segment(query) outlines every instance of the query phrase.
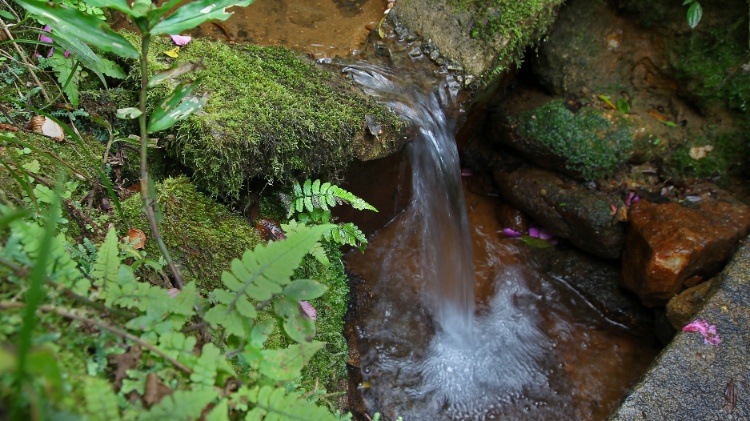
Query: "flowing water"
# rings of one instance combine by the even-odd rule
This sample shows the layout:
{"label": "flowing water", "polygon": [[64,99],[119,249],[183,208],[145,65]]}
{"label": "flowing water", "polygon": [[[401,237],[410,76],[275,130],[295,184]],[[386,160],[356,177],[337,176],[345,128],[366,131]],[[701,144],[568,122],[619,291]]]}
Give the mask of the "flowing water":
{"label": "flowing water", "polygon": [[[372,237],[365,256],[349,256],[349,271],[367,282],[366,302],[357,303],[360,314],[356,328],[362,382],[360,388],[368,412],[379,411],[392,418],[427,420],[456,419],[602,419],[654,355],[648,346],[643,353],[633,342],[623,341],[606,320],[565,284],[535,272],[524,248],[502,237],[494,217],[487,218],[487,200],[471,194],[471,212],[467,213],[452,119],[443,110],[453,108],[458,87],[447,76],[431,87],[424,81],[433,79],[366,65],[343,68],[364,90],[408,119],[415,128],[415,136],[406,151],[411,198],[404,210]],[[592,365],[587,360],[603,357],[609,362]],[[475,306],[474,289],[479,292]],[[472,254],[472,241],[478,253]]]}

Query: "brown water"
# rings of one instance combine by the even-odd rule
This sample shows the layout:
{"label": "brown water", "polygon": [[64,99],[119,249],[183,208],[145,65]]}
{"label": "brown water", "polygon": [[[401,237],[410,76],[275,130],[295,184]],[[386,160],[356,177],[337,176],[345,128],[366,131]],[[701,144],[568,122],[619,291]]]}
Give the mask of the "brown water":
{"label": "brown water", "polygon": [[309,53],[317,59],[337,56],[344,57],[349,56],[358,49],[365,40],[370,30],[378,24],[387,8],[387,0],[257,0],[248,7],[230,9],[235,14],[225,22],[203,24],[191,34],[198,36],[204,36],[231,42],[248,43],[265,46],[284,46],[294,50]]}

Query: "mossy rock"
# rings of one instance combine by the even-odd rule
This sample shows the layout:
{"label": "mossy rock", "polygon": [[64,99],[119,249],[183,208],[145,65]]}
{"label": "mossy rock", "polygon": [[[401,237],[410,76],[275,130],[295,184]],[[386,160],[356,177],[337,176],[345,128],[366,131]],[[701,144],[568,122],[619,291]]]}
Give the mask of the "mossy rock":
{"label": "mossy rock", "polygon": [[522,60],[525,48],[539,40],[554,20],[562,0],[531,0],[527,1],[505,0],[399,0],[389,15],[396,23],[432,42],[447,59],[459,63],[468,75],[477,78],[476,84],[481,87],[491,84],[497,76]]}
{"label": "mossy rock", "polygon": [[626,115],[616,110],[604,110],[591,106],[583,107],[575,113],[566,108],[563,100],[555,99],[532,110],[508,117],[502,125],[503,134],[497,137],[520,152],[528,159],[545,168],[549,168],[583,180],[611,177],[617,168],[628,161],[633,157],[636,145],[645,143],[636,132],[637,125]]}
{"label": "mossy rock", "polygon": [[[248,221],[230,212],[222,205],[217,203],[198,191],[193,183],[185,177],[169,178],[156,185],[157,198],[163,219],[159,226],[161,235],[173,258],[180,268],[186,281],[196,281],[200,291],[210,291],[221,286],[221,273],[229,267],[232,259],[240,257],[244,251],[255,246],[260,240],[254,229]],[[143,213],[140,195],[135,195],[122,202],[123,209],[131,227],[140,229],[146,233],[148,239],[152,239],[147,219]],[[147,256],[154,259],[161,255],[155,240],[149,240],[146,245]]]}
{"label": "mossy rock", "polygon": [[[172,61],[164,52],[174,48],[168,38],[160,38],[151,43],[149,60],[151,71],[165,70],[176,62],[201,61],[207,69],[190,76],[200,78],[199,94],[209,93],[210,97],[202,111],[177,124],[174,137],[165,142],[166,151],[192,170],[192,179],[211,196],[234,199],[250,181],[260,179],[269,184],[284,183],[302,177],[322,176],[334,180],[355,159],[367,160],[383,157],[400,149],[406,140],[403,134],[406,124],[390,110],[377,104],[345,78],[323,69],[294,52],[278,47],[234,46],[203,39],[196,39],[179,50],[179,59]],[[167,94],[168,87],[162,85],[152,91],[148,100],[152,107]],[[367,125],[367,115],[380,126],[381,133],[372,134]]]}

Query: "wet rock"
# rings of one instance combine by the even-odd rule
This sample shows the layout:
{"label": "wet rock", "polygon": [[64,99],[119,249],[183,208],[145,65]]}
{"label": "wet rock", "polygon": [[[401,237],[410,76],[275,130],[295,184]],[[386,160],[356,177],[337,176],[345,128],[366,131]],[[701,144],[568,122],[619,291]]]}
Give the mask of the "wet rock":
{"label": "wet rock", "polygon": [[626,244],[622,260],[624,285],[638,294],[645,305],[652,306],[662,306],[689,283],[695,284],[699,279],[714,275],[728,259],[737,246],[739,239],[746,234],[750,221],[750,208],[741,204],[736,204],[723,200],[704,201],[694,208],[685,207],[677,203],[657,204],[642,200],[630,207],[630,223],[628,227]]}
{"label": "wet rock", "polygon": [[689,288],[674,297],[667,303],[666,310],[666,314],[672,326],[676,329],[680,329],[691,321],[692,316],[699,310],[710,295],[711,288],[716,281],[716,277],[712,279]]}
{"label": "wet rock", "polygon": [[651,310],[643,306],[635,295],[621,288],[620,283],[620,270],[612,264],[595,259],[585,254],[573,249],[550,248],[537,250],[534,254],[535,260],[542,272],[561,280],[573,288],[610,320],[634,329],[638,331],[646,331],[652,328],[654,318]]}
{"label": "wet rock", "polygon": [[[655,156],[661,147],[652,134],[644,128],[642,120],[639,116],[625,114],[618,110],[602,108],[599,104],[584,103],[578,100],[551,99],[540,94],[524,93],[504,107],[495,109],[491,116],[488,137],[497,144],[514,149],[530,161],[541,167],[559,172],[581,180],[589,180],[609,177],[626,162],[640,163]],[[520,102],[535,104],[529,110],[528,105],[518,106]]]}
{"label": "wet rock", "polygon": [[508,69],[522,57],[525,46],[535,41],[545,32],[556,16],[561,0],[538,0],[519,2],[509,2],[500,0],[484,1],[474,0],[458,2],[450,0],[398,0],[388,16],[398,26],[406,26],[410,32],[417,33],[434,45],[450,61],[459,63],[470,76],[469,81],[479,76],[484,84],[488,84],[504,70]]}
{"label": "wet rock", "polygon": [[579,184],[565,179],[551,172],[533,168],[522,168],[511,171],[498,170],[494,174],[494,179],[504,197],[513,205],[528,215],[543,227],[557,236],[565,238],[578,248],[598,256],[608,258],[616,258],[620,256],[625,232],[623,224],[612,219],[610,205],[622,206],[622,201],[613,195],[587,190]]}
{"label": "wet rock", "polygon": [[719,345],[706,344],[702,336],[695,332],[680,332],[655,362],[619,409],[610,416],[610,421],[661,420],[750,420],[750,360],[747,353],[747,347],[750,342],[750,287],[750,248],[742,246],[724,270],[718,284],[701,310],[695,315],[695,319],[703,319],[716,326],[721,341]]}

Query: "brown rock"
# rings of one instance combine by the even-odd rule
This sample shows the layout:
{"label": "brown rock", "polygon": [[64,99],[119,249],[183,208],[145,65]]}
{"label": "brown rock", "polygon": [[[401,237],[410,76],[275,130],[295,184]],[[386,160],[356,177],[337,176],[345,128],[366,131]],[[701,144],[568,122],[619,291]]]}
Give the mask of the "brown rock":
{"label": "brown rock", "polygon": [[661,306],[684,288],[686,280],[698,276],[709,277],[718,272],[734,251],[740,238],[745,235],[750,224],[750,207],[721,200],[702,202],[698,208],[688,208],[677,203],[657,204],[642,200],[630,207],[630,222],[622,261],[624,285],[638,294],[646,306]]}
{"label": "brown rock", "polygon": [[687,325],[692,317],[702,306],[709,296],[716,277],[706,282],[701,283],[685,290],[674,297],[667,303],[666,310],[666,314],[672,326],[679,331],[683,326]]}

